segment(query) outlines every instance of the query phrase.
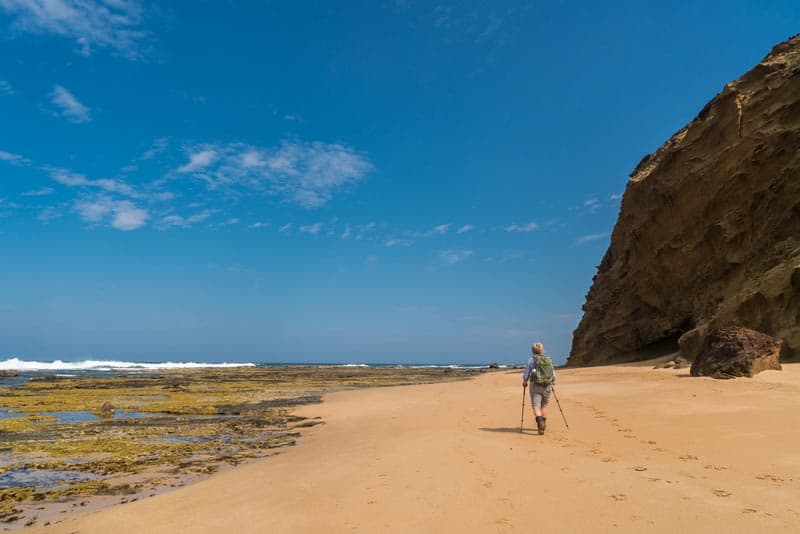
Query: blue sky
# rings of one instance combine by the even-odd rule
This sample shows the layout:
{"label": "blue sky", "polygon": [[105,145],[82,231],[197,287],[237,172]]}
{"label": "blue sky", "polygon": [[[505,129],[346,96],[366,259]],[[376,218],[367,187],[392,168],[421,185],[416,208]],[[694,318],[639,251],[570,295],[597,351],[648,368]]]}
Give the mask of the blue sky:
{"label": "blue sky", "polygon": [[348,2],[147,2],[136,0],[0,0],[0,358],[75,359],[481,363],[525,361],[532,341],[541,340],[557,362],[566,358],[585,294],[609,241],[628,174],[641,158],[689,121],[721,87],[753,66],[777,43],[800,30],[800,6],[795,2],[423,2],[411,0]]}

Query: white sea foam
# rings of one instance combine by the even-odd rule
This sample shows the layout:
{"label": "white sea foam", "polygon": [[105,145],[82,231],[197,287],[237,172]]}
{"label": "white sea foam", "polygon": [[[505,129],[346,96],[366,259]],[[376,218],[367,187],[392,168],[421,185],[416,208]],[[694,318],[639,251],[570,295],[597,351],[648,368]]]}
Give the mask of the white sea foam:
{"label": "white sea foam", "polygon": [[94,360],[88,360],[73,362],[65,362],[57,359],[51,362],[27,361],[16,358],[11,358],[0,362],[0,370],[33,371],[106,371],[131,369],[132,370],[156,370],[179,369],[254,367],[254,363],[214,363],[192,362],[163,362],[153,363],[118,361]]}

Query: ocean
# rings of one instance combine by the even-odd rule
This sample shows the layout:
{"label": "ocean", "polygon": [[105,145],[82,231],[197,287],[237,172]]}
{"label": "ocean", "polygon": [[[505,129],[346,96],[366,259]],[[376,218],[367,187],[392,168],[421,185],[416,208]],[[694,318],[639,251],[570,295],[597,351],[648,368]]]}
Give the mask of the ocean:
{"label": "ocean", "polygon": [[[391,363],[344,363],[310,362],[306,363],[288,362],[178,362],[171,361],[157,362],[137,362],[131,361],[97,360],[64,361],[60,360],[46,361],[24,360],[15,357],[0,361],[0,371],[16,371],[20,373],[36,373],[89,372],[103,373],[174,370],[254,367],[267,366],[308,366],[376,368],[385,367],[427,368],[479,369],[488,367],[484,365],[462,364],[457,363],[445,364]],[[513,367],[508,365],[499,365],[500,369]]]}

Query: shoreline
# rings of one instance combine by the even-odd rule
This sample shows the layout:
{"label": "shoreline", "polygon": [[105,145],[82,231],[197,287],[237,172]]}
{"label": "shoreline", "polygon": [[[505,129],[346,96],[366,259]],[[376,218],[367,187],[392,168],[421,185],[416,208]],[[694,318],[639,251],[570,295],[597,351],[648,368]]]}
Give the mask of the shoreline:
{"label": "shoreline", "polygon": [[0,528],[9,529],[52,523],[77,510],[95,509],[154,496],[203,479],[216,472],[272,455],[295,444],[304,430],[324,422],[317,416],[301,417],[293,412],[300,405],[318,406],[322,395],[330,391],[398,384],[411,384],[458,380],[476,374],[472,371],[441,369],[312,367],[301,366],[224,369],[195,369],[148,371],[144,374],[83,372],[79,376],[39,375],[4,381],[0,414],[0,508]]}
{"label": "shoreline", "polygon": [[[510,532],[533,526],[569,531],[672,532],[676,529],[691,531],[793,531],[800,517],[800,456],[795,450],[800,434],[793,411],[800,388],[800,364],[786,364],[783,371],[767,371],[753,378],[723,381],[687,377],[687,370],[652,369],[652,361],[633,364],[560,370],[558,392],[572,430],[566,430],[554,405],[545,436],[535,436],[528,402],[524,433],[519,432],[521,386],[518,370],[481,374],[472,380],[416,386],[373,388],[332,393],[312,409],[327,423],[304,432],[301,445],[276,456],[218,474],[196,484],[152,498],[70,517],[47,528],[32,528],[30,532],[216,532],[227,528],[245,532],[339,532],[480,531]],[[297,416],[308,416],[312,407],[298,407]]]}

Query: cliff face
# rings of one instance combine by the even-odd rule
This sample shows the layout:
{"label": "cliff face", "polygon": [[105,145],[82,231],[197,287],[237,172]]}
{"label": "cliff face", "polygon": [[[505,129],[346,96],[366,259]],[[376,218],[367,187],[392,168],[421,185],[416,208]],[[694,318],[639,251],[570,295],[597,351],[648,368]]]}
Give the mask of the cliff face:
{"label": "cliff face", "polygon": [[691,359],[706,329],[735,324],[745,326],[784,339],[784,358],[800,358],[800,34],[775,47],[755,68],[727,86],[703,108],[696,118],[652,154],[645,157],[631,174],[611,241],[583,306],[584,316],[575,332],[568,365],[581,365],[634,360],[677,349],[679,337],[682,352]]}

